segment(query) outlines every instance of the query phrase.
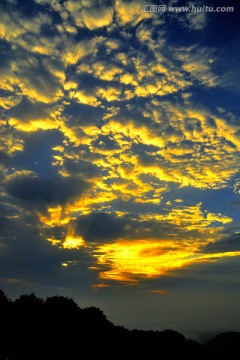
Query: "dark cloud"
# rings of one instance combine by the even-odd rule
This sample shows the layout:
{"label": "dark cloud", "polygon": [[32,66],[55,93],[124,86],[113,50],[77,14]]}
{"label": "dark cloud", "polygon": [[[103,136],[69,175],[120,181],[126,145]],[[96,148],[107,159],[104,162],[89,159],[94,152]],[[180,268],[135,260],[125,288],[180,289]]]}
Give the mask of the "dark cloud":
{"label": "dark cloud", "polygon": [[[21,290],[25,285],[28,289],[32,286],[49,286],[55,288],[59,286],[64,287],[73,287],[77,282],[81,282],[82,286],[88,285],[97,281],[95,272],[88,271],[88,267],[93,265],[93,258],[83,250],[76,251],[63,249],[51,245],[43,236],[38,227],[38,220],[34,215],[24,212],[19,217],[13,218],[0,217],[0,237],[2,237],[0,243],[0,281],[1,287],[7,288],[13,286],[20,286]],[[68,264],[68,268],[62,266],[62,262]]]}
{"label": "dark cloud", "polygon": [[0,39],[1,56],[0,63],[0,70],[1,72],[8,71],[10,68],[9,57],[12,58],[11,45],[6,40],[2,39]]}
{"label": "dark cloud", "polygon": [[[128,123],[133,123],[137,128],[143,126],[153,126],[154,122],[150,120],[146,117],[143,115],[143,111],[142,111],[145,106],[146,99],[134,99],[134,101],[131,101],[129,105],[127,106],[122,106],[119,111],[117,115],[113,115],[113,119],[115,120],[115,119],[120,123],[126,125],[130,124]],[[158,126],[158,130],[159,128],[159,124],[157,124]]]}
{"label": "dark cloud", "polygon": [[66,171],[72,175],[80,175],[86,179],[90,179],[97,175],[99,172],[99,168],[95,165],[90,162],[85,161],[81,160],[74,160],[67,158],[65,158],[63,163],[63,167]]}
{"label": "dark cloud", "polygon": [[[0,237],[6,236],[5,235],[7,232],[6,228],[10,228],[11,223],[10,219],[7,218],[3,216],[0,216]],[[4,208],[0,210],[5,210],[5,208]],[[15,228],[14,231],[15,233]]]}
{"label": "dark cloud", "polygon": [[146,167],[158,164],[161,162],[163,163],[164,162],[164,158],[161,156],[160,155],[156,156],[156,152],[159,148],[155,146],[143,144],[139,142],[140,143],[133,143],[131,146],[131,150],[137,157],[139,162],[142,166],[146,166]]}
{"label": "dark cloud", "polygon": [[239,262],[239,257],[233,258],[224,258],[216,262],[200,262],[178,269],[172,270],[170,276],[162,277],[152,279],[142,280],[148,286],[152,285],[153,288],[163,288],[171,292],[173,288],[177,290],[181,289],[185,292],[187,287],[200,292],[204,289],[211,292],[217,290],[222,291],[223,287],[226,292],[230,291],[231,295],[234,291],[238,291],[239,283],[239,277],[236,277],[236,272],[238,273],[240,269]]}
{"label": "dark cloud", "polygon": [[[75,230],[77,235],[83,236],[86,241],[99,243],[103,243],[115,241],[119,239],[134,240],[150,239],[167,240],[165,239],[180,240],[187,236],[184,230],[172,223],[165,221],[159,221],[155,219],[145,220],[141,219],[138,215],[132,216],[134,215],[127,214],[121,217],[114,214],[102,213],[92,213],[89,215],[80,216],[76,221],[73,221]],[[192,231],[191,236],[197,235],[197,232]]]}
{"label": "dark cloud", "polygon": [[52,106],[46,104],[41,102],[33,102],[26,97],[23,97],[21,101],[21,102],[11,109],[10,114],[11,116],[24,122],[28,122],[30,120],[35,120],[39,119],[43,120],[48,118],[50,113],[52,110]]}
{"label": "dark cloud", "polygon": [[62,178],[50,179],[46,179],[38,177],[32,177],[24,175],[18,175],[6,183],[6,187],[8,194],[14,197],[25,201],[32,204],[33,208],[43,204],[66,204],[66,202],[77,197],[81,196],[90,186],[83,180],[79,178],[68,177]]}
{"label": "dark cloud", "polygon": [[201,250],[205,253],[220,253],[229,252],[240,251],[240,233],[236,233],[222,239],[208,244],[202,249]]}
{"label": "dark cloud", "polygon": [[141,151],[137,154],[139,163],[140,164],[143,166],[151,166],[157,163],[156,161],[156,157],[146,153],[147,152],[143,152]]}
{"label": "dark cloud", "polygon": [[12,166],[18,168],[22,168],[34,171],[40,176],[45,178],[57,175],[58,167],[52,165],[54,151],[52,150],[56,145],[61,145],[64,138],[62,133],[57,130],[52,130],[44,131],[40,130],[33,133],[23,133],[22,137],[24,141],[23,151],[17,153],[13,158],[12,162]]}
{"label": "dark cloud", "polygon": [[[36,100],[37,98],[43,99],[46,103],[57,101],[58,97],[59,90],[61,86],[58,79],[49,71],[41,59],[33,58],[28,62],[22,62],[19,68],[19,79],[23,82],[19,85],[23,88],[24,93]],[[28,87],[30,90],[29,92]]]}
{"label": "dark cloud", "polygon": [[[44,10],[46,11],[47,8],[42,6],[40,3],[36,2],[33,0],[27,0],[23,2],[20,0],[18,0],[13,2],[18,12],[25,17],[31,19],[32,17],[37,15]],[[9,3],[11,3],[10,1]]]}
{"label": "dark cloud", "polygon": [[0,151],[0,168],[5,166],[8,165],[10,159],[9,155],[5,152],[1,150]]}
{"label": "dark cloud", "polygon": [[135,153],[152,153],[156,152],[159,148],[156,146],[152,145],[148,145],[140,143],[133,143],[131,146],[131,150]]}
{"label": "dark cloud", "polygon": [[85,126],[89,126],[90,124],[94,125],[99,122],[99,124],[101,120],[103,115],[103,109],[99,108],[95,108],[91,106],[83,104],[77,104],[72,102],[70,105],[66,105],[63,112],[63,115],[67,117],[67,123],[73,127],[78,125]]}
{"label": "dark cloud", "polygon": [[97,139],[92,143],[94,147],[98,148],[102,150],[113,150],[120,149],[120,147],[115,140],[110,138],[107,136],[103,135],[99,135]]}
{"label": "dark cloud", "polygon": [[92,213],[92,214],[84,216],[79,217],[76,221],[76,230],[78,234],[83,236],[88,241],[104,242],[111,241],[115,240],[122,236],[126,234],[126,227],[129,221],[128,222],[125,218],[121,218],[110,214],[104,213]]}

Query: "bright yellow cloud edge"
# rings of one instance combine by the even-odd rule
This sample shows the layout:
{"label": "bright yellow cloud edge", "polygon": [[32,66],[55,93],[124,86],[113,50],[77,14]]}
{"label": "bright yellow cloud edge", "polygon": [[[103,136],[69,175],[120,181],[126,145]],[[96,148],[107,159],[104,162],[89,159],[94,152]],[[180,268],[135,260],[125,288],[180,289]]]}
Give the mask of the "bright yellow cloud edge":
{"label": "bright yellow cloud edge", "polygon": [[187,246],[185,242],[178,242],[177,245],[171,241],[167,240],[139,240],[135,241],[120,241],[116,243],[102,245],[96,250],[95,255],[99,264],[106,265],[110,268],[100,273],[100,278],[106,280],[116,280],[124,283],[133,282],[137,283],[142,279],[151,279],[166,275],[171,271],[199,263],[216,261],[221,258],[226,257],[240,256],[240,251],[223,253],[201,254],[197,244]]}

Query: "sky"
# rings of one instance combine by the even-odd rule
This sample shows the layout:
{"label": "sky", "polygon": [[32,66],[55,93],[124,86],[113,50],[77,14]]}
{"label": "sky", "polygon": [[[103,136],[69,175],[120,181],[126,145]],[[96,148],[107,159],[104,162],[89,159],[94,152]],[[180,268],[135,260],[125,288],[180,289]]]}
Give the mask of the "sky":
{"label": "sky", "polygon": [[[239,157],[240,142],[239,129],[240,34],[239,25],[240,6],[234,1],[204,2],[150,2],[114,0],[0,0],[0,265],[0,286],[9,297],[15,298],[24,293],[34,293],[43,297],[57,294],[72,297],[83,307],[92,305],[100,307],[112,322],[131,328],[160,330],[170,328],[197,339],[219,331],[240,330],[240,228],[239,224],[240,186]],[[213,12],[184,10],[179,6],[200,7],[213,6]],[[166,6],[164,11],[153,12],[153,4]],[[234,9],[218,12],[215,8],[227,6]]]}

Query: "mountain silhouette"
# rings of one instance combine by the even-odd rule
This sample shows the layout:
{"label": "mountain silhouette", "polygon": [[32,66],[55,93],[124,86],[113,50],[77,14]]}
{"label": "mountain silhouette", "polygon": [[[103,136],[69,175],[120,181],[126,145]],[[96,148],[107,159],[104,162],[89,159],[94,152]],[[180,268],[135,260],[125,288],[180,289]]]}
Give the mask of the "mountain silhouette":
{"label": "mountain silhouette", "polygon": [[234,360],[240,359],[240,333],[226,333],[220,334],[206,344],[202,345],[192,340],[188,340],[181,334],[173,330],[157,331],[129,330],[121,326],[117,326],[110,322],[99,308],[93,307],[81,309],[72,298],[60,296],[47,297],[45,301],[34,294],[23,295],[14,301],[8,299],[2,290],[0,290],[0,317],[2,333],[0,340],[0,360],[62,360],[103,358],[108,359],[133,359],[186,360],[217,360],[221,359]]}

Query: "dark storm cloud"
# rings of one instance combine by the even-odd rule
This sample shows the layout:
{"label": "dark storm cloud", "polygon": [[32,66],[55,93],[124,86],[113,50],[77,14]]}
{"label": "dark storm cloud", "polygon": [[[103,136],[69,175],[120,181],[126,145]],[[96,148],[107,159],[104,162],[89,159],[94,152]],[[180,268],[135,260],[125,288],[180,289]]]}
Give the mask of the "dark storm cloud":
{"label": "dark storm cloud", "polygon": [[38,177],[31,177],[24,175],[18,175],[6,183],[6,187],[8,194],[14,197],[25,201],[32,204],[35,207],[41,206],[43,204],[65,204],[69,200],[82,195],[90,186],[83,180],[79,178],[67,177],[66,178],[46,179]]}
{"label": "dark storm cloud", "polygon": [[217,241],[207,244],[202,250],[205,253],[220,253],[229,252],[240,251],[240,233],[236,233]]}

